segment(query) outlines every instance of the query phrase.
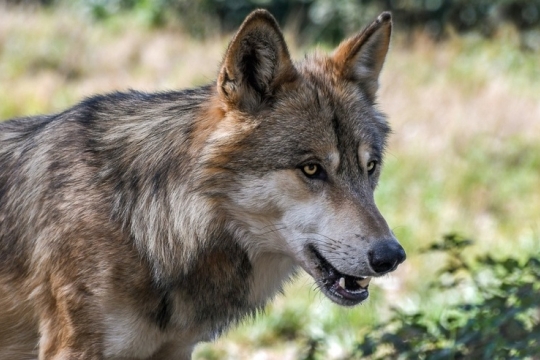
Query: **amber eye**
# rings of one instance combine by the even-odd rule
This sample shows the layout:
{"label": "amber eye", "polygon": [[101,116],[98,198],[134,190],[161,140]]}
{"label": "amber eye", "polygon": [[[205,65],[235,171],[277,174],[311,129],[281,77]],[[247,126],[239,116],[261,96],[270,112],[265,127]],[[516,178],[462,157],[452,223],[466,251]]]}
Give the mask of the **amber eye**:
{"label": "amber eye", "polygon": [[370,175],[375,171],[377,164],[377,162],[375,161],[370,161],[367,165],[367,170]]}
{"label": "amber eye", "polygon": [[305,176],[311,179],[324,180],[327,178],[326,172],[324,170],[320,165],[312,163],[310,163],[305,165],[301,166],[301,169]]}
{"label": "amber eye", "polygon": [[304,165],[303,170],[304,173],[308,176],[314,176],[319,170],[319,166],[315,164],[306,164],[308,165]]}

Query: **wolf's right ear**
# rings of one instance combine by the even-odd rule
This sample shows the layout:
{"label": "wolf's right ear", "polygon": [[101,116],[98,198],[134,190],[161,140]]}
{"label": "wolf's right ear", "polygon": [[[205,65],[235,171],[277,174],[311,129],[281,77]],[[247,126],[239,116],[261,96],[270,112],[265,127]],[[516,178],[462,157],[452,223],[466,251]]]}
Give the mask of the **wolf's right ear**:
{"label": "wolf's right ear", "polygon": [[373,101],[378,87],[378,79],[387,53],[389,48],[392,26],[391,13],[387,12],[383,12],[379,17],[359,34],[348,39],[341,43],[335,51],[333,55],[333,59],[340,77],[354,82],[359,84]]}
{"label": "wolf's right ear", "polygon": [[285,83],[293,81],[296,77],[296,71],[293,65],[282,33],[274,17],[265,10],[254,10],[245,20],[229,45],[224,58],[217,82],[218,92],[228,105],[244,111],[255,111],[263,104],[268,101],[279,87]]}

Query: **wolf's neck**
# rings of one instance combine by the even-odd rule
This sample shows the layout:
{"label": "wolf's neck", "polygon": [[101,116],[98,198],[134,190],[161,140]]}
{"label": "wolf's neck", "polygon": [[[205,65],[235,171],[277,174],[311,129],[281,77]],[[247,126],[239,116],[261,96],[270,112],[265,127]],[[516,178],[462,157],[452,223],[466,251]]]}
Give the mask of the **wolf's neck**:
{"label": "wolf's neck", "polygon": [[268,301],[281,291],[284,284],[295,272],[296,268],[291,258],[277,254],[261,254],[251,259],[245,251],[233,242],[225,240],[223,244],[202,252],[194,262],[191,270],[179,277],[174,287],[175,309],[172,322],[181,327],[196,327],[209,338],[219,335],[230,326],[237,323],[246,317],[253,316],[258,311],[264,308]]}
{"label": "wolf's neck", "polygon": [[251,260],[252,266],[252,271],[249,284],[250,288],[249,301],[253,304],[259,304],[263,306],[277,294],[281,292],[284,284],[288,281],[295,275],[297,268],[293,259],[285,255],[272,253],[265,253],[258,255]]}

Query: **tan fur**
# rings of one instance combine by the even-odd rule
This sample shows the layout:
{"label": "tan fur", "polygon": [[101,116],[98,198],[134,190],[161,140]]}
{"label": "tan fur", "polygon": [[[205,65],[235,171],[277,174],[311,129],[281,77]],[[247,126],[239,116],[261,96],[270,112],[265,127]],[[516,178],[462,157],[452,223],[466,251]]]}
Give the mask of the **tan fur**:
{"label": "tan fur", "polygon": [[[376,21],[366,28],[366,30],[357,35],[343,42],[335,51],[332,58],[339,77],[354,79],[357,81],[365,81],[367,84],[366,89],[369,95],[374,98],[378,87],[378,78],[388,50],[391,31],[391,17],[387,12],[379,16]],[[376,44],[371,51],[367,54],[361,50],[370,43]],[[374,66],[370,70],[363,62],[371,62]]]}

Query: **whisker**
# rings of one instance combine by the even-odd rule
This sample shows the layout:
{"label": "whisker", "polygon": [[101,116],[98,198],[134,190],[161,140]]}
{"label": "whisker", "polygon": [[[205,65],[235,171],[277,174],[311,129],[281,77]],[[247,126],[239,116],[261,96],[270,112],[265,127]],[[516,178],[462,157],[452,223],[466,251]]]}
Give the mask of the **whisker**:
{"label": "whisker", "polygon": [[257,234],[257,235],[262,236],[270,234],[274,232],[280,231],[284,229],[285,229],[285,227],[281,227],[279,228],[275,228],[271,230]]}

